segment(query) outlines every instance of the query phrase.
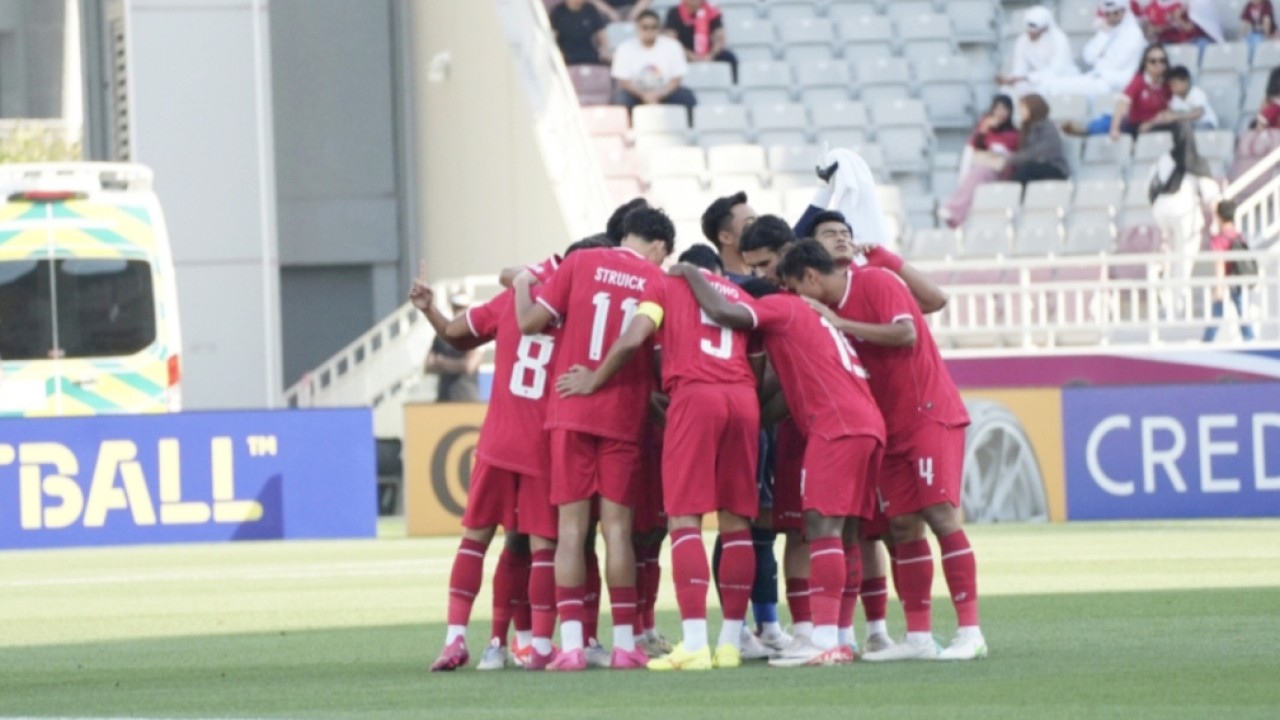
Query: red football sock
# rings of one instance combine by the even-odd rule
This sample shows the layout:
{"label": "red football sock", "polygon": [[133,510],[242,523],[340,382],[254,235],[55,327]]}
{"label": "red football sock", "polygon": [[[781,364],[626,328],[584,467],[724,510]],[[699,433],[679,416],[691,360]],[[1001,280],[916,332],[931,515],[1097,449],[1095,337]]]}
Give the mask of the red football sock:
{"label": "red football sock", "polygon": [[930,547],[927,540],[922,539],[899,544],[894,564],[898,581],[898,593],[902,601],[908,632],[931,632],[931,592],[934,568]]}
{"label": "red football sock", "polygon": [[864,578],[861,585],[860,592],[863,604],[865,617],[867,622],[882,621],[886,619],[888,594],[886,578],[882,576],[873,578]]}
{"label": "red football sock", "polygon": [[532,554],[529,584],[529,594],[533,636],[537,638],[551,638],[554,632],[556,620],[556,590],[554,574],[554,566],[555,550],[539,550]]}
{"label": "red football sock", "polygon": [[583,600],[584,604],[583,631],[584,642],[597,638],[600,611],[601,591],[602,586],[597,553],[593,551],[586,554],[585,558],[586,580]]}
{"label": "red football sock", "polygon": [[635,561],[635,575],[636,609],[632,635],[638,636],[643,633],[643,620],[647,607],[648,592],[647,591],[648,575],[647,571],[648,561],[642,554],[644,548],[636,542],[633,546]]}
{"label": "red football sock", "polygon": [[856,543],[844,547],[846,566],[846,578],[843,590],[838,623],[838,627],[852,627],[861,583],[861,576],[862,572],[860,546]]}
{"label": "red football sock", "polygon": [[808,578],[793,578],[785,580],[787,600],[793,623],[812,622],[809,582]]}
{"label": "red football sock", "polygon": [[976,576],[976,558],[963,529],[938,538],[944,575],[956,610],[959,627],[970,627],[979,625],[978,598]]}
{"label": "red football sock", "polygon": [[613,628],[628,627],[634,628],[636,613],[636,587],[609,586],[609,595]]}
{"label": "red football sock", "polygon": [[493,606],[492,617],[491,638],[496,638],[504,647],[507,643],[507,635],[511,620],[513,608],[514,569],[512,559],[513,555],[508,549],[504,548],[501,553],[494,571],[492,589],[492,602]]}
{"label": "red football sock", "polygon": [[723,613],[725,620],[745,620],[748,603],[750,599],[756,571],[755,564],[755,550],[750,530],[742,530],[735,532],[721,533],[722,551],[719,578],[719,584]]}
{"label": "red football sock", "polygon": [[676,586],[676,592],[681,618],[685,620],[706,619],[707,594],[710,582],[710,571],[700,530],[693,528],[683,528],[672,531],[671,538],[672,573]]}
{"label": "red football sock", "polygon": [[463,538],[455,556],[450,579],[447,624],[464,626],[468,624],[473,604],[482,583],[484,557],[487,548],[486,544]]}
{"label": "red football sock", "polygon": [[562,623],[576,621],[580,623],[584,622],[584,598],[585,588],[581,586],[571,587],[555,586],[556,608]]}
{"label": "red football sock", "polygon": [[816,626],[836,626],[839,618],[840,608],[847,572],[847,567],[842,542],[839,537],[822,537],[810,541],[810,593],[813,621]]}
{"label": "red football sock", "polygon": [[657,542],[645,548],[647,563],[646,567],[647,579],[645,587],[646,592],[645,615],[642,619],[642,625],[645,630],[656,628],[656,621],[655,617],[656,603],[660,589],[662,572],[659,560],[662,546],[661,542]]}

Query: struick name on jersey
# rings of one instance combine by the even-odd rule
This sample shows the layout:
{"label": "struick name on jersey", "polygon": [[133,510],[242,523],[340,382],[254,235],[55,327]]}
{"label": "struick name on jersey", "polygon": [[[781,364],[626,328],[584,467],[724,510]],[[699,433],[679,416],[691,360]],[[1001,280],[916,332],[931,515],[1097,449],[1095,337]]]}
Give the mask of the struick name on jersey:
{"label": "struick name on jersey", "polygon": [[595,274],[595,281],[625,288],[636,291],[643,291],[645,288],[645,278],[640,277],[629,273],[598,267]]}

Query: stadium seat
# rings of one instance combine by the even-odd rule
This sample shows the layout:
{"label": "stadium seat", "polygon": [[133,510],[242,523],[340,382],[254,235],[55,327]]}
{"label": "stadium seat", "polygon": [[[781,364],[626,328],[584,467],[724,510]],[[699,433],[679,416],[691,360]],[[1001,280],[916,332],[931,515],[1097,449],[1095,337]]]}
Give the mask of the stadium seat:
{"label": "stadium seat", "polygon": [[612,100],[613,86],[609,67],[601,65],[573,65],[568,67],[569,75],[579,100],[580,105],[587,106],[608,105]]}
{"label": "stadium seat", "polygon": [[997,214],[987,213],[973,213],[966,221],[962,234],[961,257],[988,257],[1007,254],[1010,248],[1011,238],[1011,226],[1007,219]]}
{"label": "stadium seat", "polygon": [[725,32],[727,44],[737,55],[741,62],[746,63],[772,60],[775,56],[774,49],[776,41],[773,23],[753,17],[739,21],[725,22]]}
{"label": "stadium seat", "polygon": [[1125,191],[1125,182],[1115,176],[1107,178],[1077,181],[1075,197],[1072,205],[1074,214],[1085,209],[1105,210],[1107,217],[1112,219],[1116,216]]}
{"label": "stadium seat", "polygon": [[1249,66],[1248,46],[1245,42],[1212,43],[1206,47],[1200,64],[1202,72],[1227,71],[1239,74],[1244,72]]}
{"label": "stadium seat", "polygon": [[975,124],[975,103],[971,88],[971,70],[969,61],[962,55],[940,54],[915,63],[915,75],[920,87],[920,98],[925,104],[934,127],[944,129],[969,129]]}
{"label": "stadium seat", "polygon": [[784,62],[746,62],[739,66],[739,91],[741,100],[745,105],[786,103],[791,101],[792,97],[791,91],[793,84],[789,65]]}
{"label": "stadium seat", "polygon": [[653,179],[683,177],[695,178],[700,182],[708,173],[706,151],[700,147],[683,146],[660,148],[647,155],[649,177]]}
{"label": "stadium seat", "polygon": [[1050,108],[1050,119],[1059,124],[1065,121],[1071,121],[1082,124],[1088,121],[1090,100],[1087,96],[1071,94],[1053,95],[1046,99]]}
{"label": "stadium seat", "polygon": [[834,101],[846,101],[850,99],[850,89],[853,85],[852,74],[847,63],[835,60],[818,60],[793,63],[793,70],[802,101],[811,107],[817,102]]}
{"label": "stadium seat", "polygon": [[651,180],[648,196],[653,203],[665,210],[674,219],[678,220],[699,218],[707,205],[703,202],[702,185],[699,181],[686,177],[670,177]]}
{"label": "stadium seat", "polygon": [[643,154],[660,147],[671,147],[688,145],[686,133],[658,132],[643,134],[638,134],[634,137],[633,146],[636,152]]}
{"label": "stadium seat", "polygon": [[615,203],[620,204],[639,196],[643,195],[643,186],[639,178],[634,176],[626,176],[622,177],[612,177],[606,178],[606,185],[611,197]]}
{"label": "stadium seat", "polygon": [[932,14],[936,9],[933,3],[929,0],[894,0],[887,4],[886,10],[889,18],[895,22],[925,14]]}
{"label": "stadium seat", "polygon": [[1133,178],[1128,184],[1124,191],[1122,206],[1126,210],[1133,208],[1150,208],[1151,202],[1149,198],[1149,184],[1146,176]]}
{"label": "stadium seat", "polygon": [[[1096,19],[1097,3],[1092,0],[1066,0],[1059,4],[1057,23],[1064,32],[1070,35],[1086,33],[1091,35],[1094,31],[1094,24]],[[1025,28],[1025,23],[1019,19],[1018,25],[1021,33]]]}
{"label": "stadium seat", "polygon": [[815,169],[821,158],[821,149],[818,145],[801,145],[770,146],[767,152],[768,166],[770,171],[775,175],[782,174],[805,175],[816,183]]}
{"label": "stadium seat", "polygon": [[839,21],[839,41],[843,47],[844,57],[858,59],[876,57],[891,57],[894,53],[894,32],[892,23],[888,18],[876,15],[861,15]]}
{"label": "stadium seat", "polygon": [[763,0],[763,9],[768,18],[776,23],[784,23],[799,19],[811,19],[817,17],[820,0]]}
{"label": "stadium seat", "polygon": [[1280,40],[1273,40],[1260,43],[1255,50],[1251,64],[1254,69],[1262,69],[1268,71],[1272,68],[1280,65]]}
{"label": "stadium seat", "polygon": [[757,142],[762,145],[789,145],[804,144],[808,142],[807,130],[809,121],[804,106],[794,103],[776,103],[764,105],[756,105],[751,108],[750,115]]}
{"label": "stadium seat", "polygon": [[[761,20],[757,10],[757,3],[753,2],[748,5],[741,5],[721,6],[722,18],[726,29],[741,24]],[[754,57],[751,59],[768,59],[768,57]],[[660,17],[666,17],[664,12]]]}
{"label": "stadium seat", "polygon": [[[956,51],[953,39],[953,31],[950,18],[946,15],[930,12],[898,17],[896,21],[897,36],[904,56],[911,60],[953,55]],[[890,6],[892,14],[892,8],[908,4],[904,2],[895,2]]]}
{"label": "stadium seat", "polygon": [[903,58],[885,57],[872,57],[855,60],[860,89],[860,99],[867,103],[884,100],[906,99],[910,97],[911,71],[909,62]]}
{"label": "stadium seat", "polygon": [[1139,133],[1133,149],[1132,161],[1136,165],[1140,163],[1147,164],[1154,162],[1161,156],[1170,152],[1173,142],[1171,134],[1167,132]]}
{"label": "stadium seat", "polygon": [[610,22],[606,28],[606,38],[609,48],[616,48],[625,41],[636,36],[635,23],[621,21],[619,22]]}
{"label": "stadium seat", "polygon": [[720,197],[730,195],[739,192],[745,192],[750,196],[758,196],[765,192],[764,184],[759,175],[751,174],[734,173],[736,174],[712,175],[708,189],[713,197]]}
{"label": "stadium seat", "polygon": [[945,4],[945,10],[950,18],[954,33],[954,38],[958,43],[969,44],[996,45],[998,41],[996,26],[996,15],[999,4],[990,0],[951,0]]}
{"label": "stadium seat", "polygon": [[1060,252],[1063,244],[1063,231],[1059,218],[1055,215],[1043,213],[1025,213],[1019,222],[1014,235],[1013,254],[1019,256],[1043,256]]}
{"label": "stadium seat", "polygon": [[[1266,88],[1269,70],[1256,70],[1246,79],[1246,89],[1241,109],[1241,119],[1235,124],[1229,124],[1222,121],[1221,113],[1219,113],[1220,127],[1229,130],[1243,129],[1238,127],[1243,120],[1252,120],[1259,112],[1266,98]],[[1277,41],[1275,45],[1280,45]]]}
{"label": "stadium seat", "polygon": [[1200,155],[1210,162],[1216,176],[1224,176],[1233,158],[1235,139],[1234,133],[1228,130],[1197,130],[1195,134],[1197,148]]}
{"label": "stadium seat", "polygon": [[1200,76],[1199,47],[1193,44],[1166,45],[1165,47],[1169,60],[1169,67],[1186,66],[1194,79]]}
{"label": "stadium seat", "polygon": [[684,134],[688,128],[688,114],[684,107],[668,105],[639,105],[632,110],[632,128],[637,135],[650,134]]}
{"label": "stadium seat", "polygon": [[759,145],[747,145],[724,145],[711,148],[707,150],[707,169],[714,176],[733,174],[752,174],[762,178],[768,171],[764,148]]}
{"label": "stadium seat", "polygon": [[845,147],[859,154],[864,160],[873,174],[878,180],[882,181],[888,176],[889,171],[885,154],[878,144],[870,144],[838,146],[834,144],[830,147]]}
{"label": "stadium seat", "polygon": [[861,102],[847,101],[834,101],[813,103],[809,105],[810,113],[814,128],[818,131],[835,130],[854,130],[864,134],[870,125],[865,105]]}
{"label": "stadium seat", "polygon": [[[1205,72],[1198,85],[1203,89],[1218,117],[1220,126],[1226,128],[1236,128],[1241,116],[1242,92],[1239,74],[1231,71],[1214,70]],[[1251,113],[1256,111],[1257,107],[1247,109]]]}
{"label": "stadium seat", "polygon": [[729,103],[733,100],[734,84],[730,64],[723,62],[689,63],[687,72],[681,83],[695,93],[699,106],[706,104]]}
{"label": "stadium seat", "polygon": [[975,192],[971,208],[971,214],[994,213],[1004,219],[1011,218],[1017,214],[1020,205],[1023,188],[1021,184],[1016,182],[992,182],[979,185]]}
{"label": "stadium seat", "polygon": [[793,64],[802,61],[831,59],[833,55],[834,29],[831,21],[825,18],[804,17],[779,21],[778,32],[784,51],[784,57]]}
{"label": "stadium seat", "polygon": [[591,136],[592,144],[598,156],[602,156],[611,153],[626,152],[630,151],[623,137],[618,135],[602,135],[598,136]]}
{"label": "stadium seat", "polygon": [[877,0],[829,0],[829,5],[827,9],[827,16],[836,22],[857,17],[880,15]]}
{"label": "stadium seat", "polygon": [[1064,180],[1041,180],[1027,184],[1022,202],[1022,213],[1051,214],[1055,217],[1061,217],[1065,209],[1069,207],[1073,191],[1072,182]]}
{"label": "stadium seat", "polygon": [[1114,227],[1108,219],[1095,217],[1087,219],[1083,218],[1074,218],[1067,232],[1063,252],[1067,254],[1087,254],[1112,252],[1115,240],[1115,232]]}
{"label": "stadium seat", "polygon": [[748,195],[751,206],[759,215],[770,214],[784,217],[783,192],[776,189],[762,189],[749,192]]}
{"label": "stadium seat", "polygon": [[708,147],[716,145],[745,143],[749,137],[749,124],[745,107],[741,105],[705,105],[701,103],[694,108],[694,128],[699,146]]}
{"label": "stadium seat", "polygon": [[804,187],[791,187],[783,190],[783,209],[785,218],[798,218],[806,211],[813,196],[814,186]]}
{"label": "stadium seat", "polygon": [[1068,162],[1069,168],[1069,176],[1073,178],[1080,179],[1080,175],[1079,171],[1082,161],[1081,157],[1084,143],[1084,138],[1067,135],[1063,135],[1062,142],[1065,156]]}
{"label": "stadium seat", "polygon": [[615,148],[609,149],[601,149],[597,154],[603,172],[606,178],[637,177],[641,175],[639,163],[634,152],[626,148]]}
{"label": "stadium seat", "polygon": [[884,150],[887,167],[891,172],[908,173],[927,173],[931,166],[929,155],[932,149],[932,134],[923,103],[915,100],[886,100],[871,104],[871,117],[876,127],[877,143]]}
{"label": "stadium seat", "polygon": [[589,132],[593,135],[613,135],[624,136],[630,131],[630,122],[626,108],[621,106],[597,106],[588,108],[583,108],[582,113]]}
{"label": "stadium seat", "polygon": [[906,247],[905,256],[914,261],[933,259],[943,259],[958,256],[959,237],[956,231],[946,228],[940,229],[925,229],[917,230],[911,237]]}
{"label": "stadium seat", "polygon": [[1113,141],[1106,135],[1096,135],[1086,138],[1083,153],[1083,160],[1078,174],[1084,179],[1104,178],[1122,175],[1127,168],[1130,160],[1133,139],[1125,133],[1119,140]]}

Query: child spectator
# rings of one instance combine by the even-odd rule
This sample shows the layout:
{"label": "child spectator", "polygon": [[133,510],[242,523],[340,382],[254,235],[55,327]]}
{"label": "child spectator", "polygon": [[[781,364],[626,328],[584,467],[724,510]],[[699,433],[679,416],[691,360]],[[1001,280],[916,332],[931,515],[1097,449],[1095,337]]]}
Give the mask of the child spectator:
{"label": "child spectator", "polygon": [[[1237,262],[1217,258],[1214,263],[1217,282],[1214,286],[1211,317],[1220,320],[1224,314],[1224,295],[1229,293],[1240,323],[1241,337],[1247,341],[1254,339],[1253,329],[1246,321],[1244,296],[1245,286],[1235,283],[1227,290],[1225,280],[1228,275],[1239,275]],[[1210,240],[1210,250],[1215,253],[1225,252],[1233,249],[1236,240],[1242,237],[1233,224],[1237,205],[1232,199],[1224,199],[1218,203],[1216,212],[1220,229]],[[1213,342],[1220,324],[1213,324],[1206,328],[1203,337],[1204,342]]]}
{"label": "child spectator", "polygon": [[1205,92],[1199,86],[1193,86],[1189,69],[1184,66],[1177,66],[1168,72],[1168,85],[1172,96],[1167,109],[1155,117],[1156,124],[1165,124],[1186,120],[1191,121],[1195,129],[1217,129],[1218,120]]}
{"label": "child spectator", "polygon": [[952,228],[962,225],[968,214],[977,186],[999,179],[1008,157],[1018,149],[1020,137],[1013,123],[1013,101],[1008,95],[999,95],[994,98],[988,113],[979,121],[966,147],[961,165],[961,182],[950,199],[939,208],[938,216]]}
{"label": "child spectator", "polygon": [[1244,6],[1240,17],[1242,25],[1241,29],[1247,41],[1251,59],[1258,43],[1274,38],[1276,33],[1276,26],[1273,7],[1270,0],[1249,0]]}

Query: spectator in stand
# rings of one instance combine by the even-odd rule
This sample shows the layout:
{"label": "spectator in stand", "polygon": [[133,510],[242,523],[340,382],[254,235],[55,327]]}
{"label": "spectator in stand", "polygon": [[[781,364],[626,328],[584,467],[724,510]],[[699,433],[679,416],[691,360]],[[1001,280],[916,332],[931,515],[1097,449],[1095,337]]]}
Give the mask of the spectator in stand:
{"label": "spectator in stand", "polygon": [[1252,58],[1254,51],[1259,43],[1276,37],[1276,25],[1272,3],[1268,0],[1249,0],[1244,6],[1240,17],[1242,25],[1241,29],[1248,43],[1250,56]]}
{"label": "spectator in stand", "polygon": [[[424,370],[428,374],[436,374],[438,378],[436,403],[464,402],[478,402],[480,398],[477,377],[482,355],[480,349],[458,350],[441,337],[437,335],[427,355]],[[458,288],[450,293],[449,300],[454,318],[465,312],[472,300]]]}
{"label": "spectator in stand", "polygon": [[566,65],[601,64],[609,59],[609,47],[604,30],[607,25],[607,21],[598,9],[586,0],[565,0],[550,11],[549,20]]}
{"label": "spectator in stand", "polygon": [[1133,0],[1131,9],[1138,19],[1149,42],[1167,44],[1196,43],[1203,50],[1204,45],[1224,40],[1221,25],[1213,0],[1150,0],[1144,3]]}
{"label": "spectator in stand", "polygon": [[1167,130],[1169,126],[1158,124],[1157,117],[1168,108],[1172,95],[1167,79],[1168,55],[1163,45],[1155,44],[1148,47],[1144,53],[1139,69],[1116,102],[1115,108],[1111,116],[1109,133],[1112,140],[1118,140],[1122,132],[1135,136],[1139,133],[1155,130]]}
{"label": "spectator in stand", "polygon": [[1102,0],[1099,4],[1100,19],[1098,32],[1083,46],[1081,57],[1087,70],[1079,76],[1065,76],[1050,78],[1042,82],[1040,90],[1045,94],[1073,94],[1093,96],[1120,92],[1132,78],[1134,66],[1139,63],[1146,42],[1141,28],[1131,12],[1125,0]]}
{"label": "spectator in stand", "polygon": [[1266,98],[1256,118],[1250,126],[1255,129],[1275,129],[1280,128],[1280,67],[1274,69],[1270,72],[1266,88]]}
{"label": "spectator in stand", "polygon": [[996,80],[1005,92],[1015,96],[1040,91],[1041,82],[1049,78],[1078,76],[1080,72],[1074,61],[1069,38],[1055,23],[1052,12],[1043,6],[1034,6],[1025,12],[1026,32],[1018,37],[1014,46],[1009,74],[997,74]]}
{"label": "spectator in stand", "polygon": [[650,7],[652,0],[587,0],[611,22],[633,21],[637,20],[639,14]]}
{"label": "spectator in stand", "polygon": [[1037,94],[1029,94],[1020,99],[1018,106],[1020,133],[1018,148],[1008,159],[1012,167],[1011,179],[1024,184],[1040,180],[1066,180],[1069,175],[1069,166],[1058,127],[1049,119],[1049,106],[1043,97]]}
{"label": "spectator in stand", "polygon": [[1172,125],[1173,147],[1169,153],[1161,157],[1152,169],[1148,182],[1153,219],[1169,245],[1177,271],[1176,277],[1186,280],[1191,277],[1195,257],[1202,248],[1202,235],[1205,224],[1204,211],[1219,199],[1220,189],[1207,163],[1198,153],[1193,130],[1189,122],[1179,122]]}
{"label": "spectator in stand", "polygon": [[697,100],[691,90],[682,86],[682,80],[688,69],[683,49],[677,41],[660,33],[660,21],[658,15],[649,9],[639,13],[636,23],[637,36],[620,44],[614,53],[611,74],[618,84],[614,103],[626,106],[629,110],[640,104],[682,104],[690,113]]}
{"label": "spectator in stand", "polygon": [[[1236,311],[1242,339],[1249,341],[1254,339],[1253,329],[1246,321],[1244,294],[1246,287],[1238,283],[1227,289],[1225,280],[1227,275],[1238,275],[1237,262],[1218,259],[1214,261],[1216,282],[1214,287],[1211,311],[1211,317],[1220,320],[1224,314],[1224,295],[1229,294]],[[1237,240],[1243,240],[1234,223],[1236,208],[1236,203],[1231,199],[1223,199],[1218,203],[1216,211],[1220,231],[1210,238],[1210,250],[1215,253],[1231,251]],[[1213,342],[1220,325],[1214,324],[1206,328],[1203,337],[1204,342]]]}
{"label": "spectator in stand", "polygon": [[1184,66],[1176,66],[1170,70],[1167,77],[1171,96],[1168,109],[1157,115],[1154,121],[1158,126],[1186,120],[1191,122],[1197,130],[1210,130],[1218,128],[1218,120],[1206,94],[1200,87],[1193,85],[1190,70]]}
{"label": "spectator in stand", "polygon": [[962,225],[966,219],[977,187],[982,184],[998,180],[1005,167],[1007,158],[1019,147],[1019,134],[1013,123],[1014,104],[1008,95],[998,95],[994,99],[988,112],[978,123],[966,146],[961,166],[961,182],[950,199],[939,208],[938,216],[952,228]]}
{"label": "spectator in stand", "polygon": [[729,62],[736,83],[738,59],[735,54],[726,49],[726,40],[721,11],[703,0],[681,0],[680,4],[668,10],[664,29],[668,35],[678,40],[685,50],[686,58],[688,62]]}

